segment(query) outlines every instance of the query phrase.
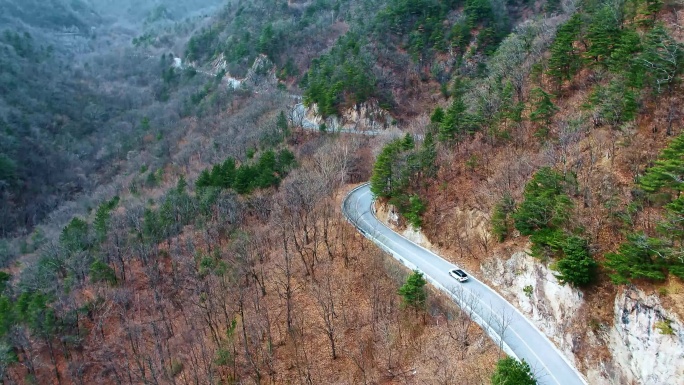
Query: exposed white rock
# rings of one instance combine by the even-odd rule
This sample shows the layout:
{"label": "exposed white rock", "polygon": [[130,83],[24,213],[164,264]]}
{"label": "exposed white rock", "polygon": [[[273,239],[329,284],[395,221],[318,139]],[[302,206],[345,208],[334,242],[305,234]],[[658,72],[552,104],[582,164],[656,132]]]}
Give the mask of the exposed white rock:
{"label": "exposed white rock", "polygon": [[399,231],[398,227],[400,224],[399,218],[400,220],[399,214],[395,206],[390,204],[384,203],[379,203],[375,201],[372,209],[377,218],[386,225],[395,231]]}
{"label": "exposed white rock", "polygon": [[276,75],[276,66],[266,55],[260,54],[255,60],[242,82],[250,87],[261,88],[267,88],[275,86],[278,82]]}
{"label": "exposed white rock", "polygon": [[388,112],[379,107],[377,101],[369,101],[344,110],[340,117],[336,116],[330,116],[324,119],[318,112],[318,107],[315,103],[306,110],[305,119],[313,123],[317,126],[325,124],[328,131],[335,132],[378,132],[389,127],[392,123],[393,119]]}
{"label": "exposed white rock", "polygon": [[[684,326],[675,314],[664,309],[657,296],[648,295],[633,286],[622,290],[616,297],[614,304],[614,323],[598,331],[588,329],[584,342],[590,350],[606,345],[613,357],[610,361],[594,363],[585,363],[587,380],[592,385],[621,385],[634,384],[655,385],[684,384]],[[493,258],[482,265],[482,273],[496,288],[534,322],[536,326],[554,342],[571,362],[577,362],[574,354],[576,326],[583,311],[584,302],[582,292],[559,282],[549,267],[523,252],[516,252],[507,260]],[[663,334],[656,326],[668,324],[672,329],[672,334]]]}
{"label": "exposed white rock", "polygon": [[[681,320],[674,314],[664,309],[658,297],[654,295],[647,295],[641,290],[634,288],[627,288],[617,295],[614,306],[615,317],[613,326],[610,332],[610,341],[609,346],[613,356],[613,360],[620,369],[623,383],[634,383],[651,385],[684,384],[684,330]],[[656,326],[669,325],[672,334],[664,333]]]}
{"label": "exposed white rock", "polygon": [[215,73],[219,73],[222,70],[226,70],[227,68],[227,61],[223,53],[221,53],[211,64],[211,72],[217,74]]}
{"label": "exposed white rock", "polygon": [[574,362],[575,358],[573,352],[573,336],[569,331],[574,318],[583,306],[584,302],[581,291],[560,283],[551,269],[537,259],[530,256],[524,252],[515,252],[509,260],[493,258],[482,264],[482,275],[495,286],[497,290],[513,301],[514,305],[533,321],[536,326],[559,347],[570,361]]}
{"label": "exposed white rock", "polygon": [[415,228],[409,224],[407,229],[402,232],[402,236],[403,236],[413,242],[426,248],[430,249],[432,246],[427,237],[423,234],[421,230]]}
{"label": "exposed white rock", "polygon": [[399,229],[400,219],[398,211],[395,206],[387,204],[379,204],[376,202],[374,206],[375,213],[379,220],[387,225],[395,231],[400,232],[402,236],[417,244],[429,249],[433,246],[419,228],[415,228],[409,223],[405,229]]}
{"label": "exposed white rock", "polygon": [[[245,86],[257,89],[265,89],[273,87],[277,84],[276,71],[275,65],[263,54],[258,56],[244,78],[237,78],[231,75],[227,70],[228,66],[224,55],[220,54],[211,64],[211,67],[207,70],[199,69],[195,63],[190,63],[186,65],[193,68],[199,73],[209,76],[222,76],[222,81],[229,87],[235,89],[239,89]],[[181,58],[174,58],[173,67],[181,69],[186,67]]]}
{"label": "exposed white rock", "polygon": [[226,76],[225,79],[228,85],[234,89],[237,89],[241,87],[242,85],[242,81],[239,79],[234,78],[230,76]]}

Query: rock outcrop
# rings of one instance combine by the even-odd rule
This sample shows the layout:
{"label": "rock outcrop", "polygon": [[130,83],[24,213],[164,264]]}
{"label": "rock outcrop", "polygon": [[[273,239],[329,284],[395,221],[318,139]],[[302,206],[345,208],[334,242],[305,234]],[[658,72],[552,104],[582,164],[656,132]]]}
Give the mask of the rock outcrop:
{"label": "rock outcrop", "polygon": [[344,110],[340,116],[331,116],[324,118],[318,114],[318,108],[315,104],[306,110],[305,119],[310,122],[312,122],[320,127],[324,124],[327,131],[336,132],[340,131],[353,132],[378,132],[389,127],[392,123],[393,119],[389,113],[381,108],[375,99]]}
{"label": "rock outcrop", "polygon": [[509,260],[493,258],[482,265],[483,276],[493,284],[497,290],[505,296],[520,310],[533,321],[536,326],[559,347],[570,361],[574,363],[574,341],[572,329],[573,319],[582,309],[585,304],[582,292],[568,285],[564,285],[559,282],[552,270],[524,252],[515,252]]}
{"label": "rock outcrop", "polygon": [[684,326],[677,316],[664,308],[657,295],[649,295],[634,287],[627,287],[616,296],[614,307],[614,324],[610,331],[609,338],[609,346],[615,364],[620,370],[620,383],[657,384],[684,384]]}
{"label": "rock outcrop", "polygon": [[[675,314],[664,308],[657,295],[649,295],[635,287],[624,287],[616,296],[613,306],[613,325],[587,325],[585,314],[588,310],[581,291],[560,283],[547,265],[523,252],[515,252],[509,260],[493,258],[482,265],[482,274],[501,293],[533,321],[537,327],[553,341],[572,363],[580,364],[575,354],[581,348],[592,350],[606,348],[611,359],[580,363],[591,385],[622,385],[633,384],[658,385],[681,384],[684,378],[684,326]],[[579,339],[590,346],[578,346]]]}
{"label": "rock outcrop", "polygon": [[210,76],[216,76],[222,73],[222,81],[230,87],[237,89],[248,87],[255,90],[267,89],[277,86],[278,81],[276,75],[276,66],[267,56],[262,54],[257,57],[244,78],[237,78],[231,75],[227,70],[227,63],[222,53],[221,54],[212,62],[209,70],[198,69],[196,63],[184,63],[181,58],[175,57],[172,66],[175,68],[182,69],[186,67],[192,67],[198,72]]}

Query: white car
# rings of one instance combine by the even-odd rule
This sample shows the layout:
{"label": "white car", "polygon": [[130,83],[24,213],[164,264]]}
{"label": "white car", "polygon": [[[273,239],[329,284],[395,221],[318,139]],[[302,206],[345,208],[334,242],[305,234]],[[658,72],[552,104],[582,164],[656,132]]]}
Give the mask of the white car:
{"label": "white car", "polygon": [[468,280],[468,275],[461,269],[453,269],[449,271],[449,275],[460,282],[464,282]]}

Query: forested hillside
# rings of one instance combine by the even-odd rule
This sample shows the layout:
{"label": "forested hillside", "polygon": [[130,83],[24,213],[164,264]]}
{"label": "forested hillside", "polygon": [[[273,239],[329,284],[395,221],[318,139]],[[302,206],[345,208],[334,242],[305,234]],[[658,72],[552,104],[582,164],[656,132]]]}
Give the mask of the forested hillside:
{"label": "forested hillside", "polygon": [[[46,36],[51,32],[74,35],[73,41],[81,43],[83,38],[75,37],[89,32],[89,26],[96,20],[83,18],[83,14],[70,7],[59,3],[52,4],[54,10],[47,12],[42,2],[28,2],[20,7],[18,3],[4,2],[0,7],[2,31],[0,65],[2,69],[0,108],[0,179],[2,186],[0,233],[6,235],[22,227],[31,227],[55,206],[55,201],[70,195],[79,190],[83,182],[76,173],[69,173],[68,169],[73,167],[72,155],[53,144],[61,135],[73,130],[77,136],[92,131],[96,122],[89,122],[82,127],[69,127],[70,121],[79,120],[83,107],[93,95],[90,89],[71,74],[65,63],[71,56],[54,47],[57,41]],[[64,133],[57,133],[63,125],[67,125]]]}
{"label": "forested hillside", "polygon": [[[449,298],[429,288],[422,274],[408,272],[365,239],[343,218],[339,205],[351,185],[369,181],[380,213],[399,231],[416,238],[498,290],[539,326],[593,384],[619,384],[681,381],[675,365],[661,357],[648,369],[648,359],[633,350],[619,351],[611,330],[626,330],[631,313],[610,306],[628,290],[644,290],[669,309],[655,312],[647,335],[667,340],[668,353],[680,351],[678,314],[684,317],[682,245],[682,76],[684,68],[683,4],[676,0],[572,1],[426,0],[280,1],[19,1],[0,2],[0,280],[0,382],[10,384],[411,383],[534,384],[535,369],[511,359]],[[382,117],[379,131],[363,132],[358,121]],[[350,122],[346,134],[326,132],[338,121]],[[557,310],[568,301],[577,306],[570,311]]]}
{"label": "forested hillside", "polygon": [[[557,268],[563,281],[580,286],[594,282],[596,264],[588,253],[591,239],[598,241],[599,232],[612,231],[617,237],[621,229],[627,233],[628,243],[621,247],[622,252],[607,255],[606,271],[617,284],[631,278],[666,279],[666,270],[681,277],[678,239],[645,238],[637,219],[645,209],[665,208],[664,223],[654,219],[663,233],[672,236],[677,218],[679,139],[675,138],[659,157],[657,151],[644,152],[644,141],[661,143],[678,134],[681,123],[681,75],[684,70],[684,47],[675,36],[680,32],[657,18],[663,4],[636,1],[617,4],[586,4],[570,16],[560,18],[555,38],[551,41],[545,37],[549,30],[542,22],[523,25],[504,40],[488,62],[486,77],[458,72],[452,82],[452,95],[445,107],[439,106],[432,112],[425,142],[432,146],[433,134],[440,140],[444,162],[441,166],[454,178],[454,160],[468,156],[464,165],[472,174],[492,178],[502,178],[498,163],[493,164],[498,153],[510,150],[521,155],[543,152],[545,157],[533,162],[547,167],[530,167],[514,176],[530,182],[517,184],[489,179],[490,193],[500,199],[493,207],[492,230],[499,241],[505,241],[514,230],[530,238],[532,255],[541,258],[558,258]],[[413,147],[395,141],[385,146],[374,167],[373,188],[377,196],[389,198],[414,225],[415,208],[408,203],[430,193],[424,188],[427,176],[420,152],[411,153]],[[610,135],[616,143],[603,155],[611,161],[601,170],[592,169],[596,154],[587,159],[581,141],[596,135]],[[615,223],[588,224],[589,211],[608,209]],[[635,182],[626,203],[618,189],[625,174],[632,174]],[[597,174],[604,174],[603,178],[615,178],[602,187],[594,185]],[[548,47],[548,55],[533,51],[534,43]],[[610,244],[599,243],[590,248],[596,250],[611,250]],[[642,159],[623,158],[633,151],[641,153]],[[471,148],[481,140],[486,151]],[[641,247],[644,254],[639,257],[634,249]]]}
{"label": "forested hillside", "polygon": [[[473,143],[479,135],[489,148],[518,147],[532,135],[533,141],[526,146],[553,150],[555,146],[568,146],[567,140],[579,141],[583,130],[609,128],[617,132],[638,128],[637,124],[652,125],[654,134],[663,129],[664,136],[672,136],[679,119],[679,99],[672,96],[681,91],[679,78],[682,71],[682,45],[674,36],[672,30],[656,17],[662,4],[634,2],[615,5],[603,4],[584,4],[580,11],[537,22],[524,23],[504,39],[492,55],[482,73],[469,73],[461,68],[456,69],[451,80],[448,104],[433,109],[427,129],[430,142],[435,135],[446,151],[458,154],[460,145]],[[418,192],[425,179],[420,173],[421,167],[405,161],[404,152],[414,147],[392,142],[386,146],[375,168],[376,178],[373,186],[378,196],[392,198]],[[568,207],[544,210],[562,216],[556,220],[546,214],[533,219],[522,213],[513,216],[511,222],[525,236],[547,228],[542,224],[558,226],[571,202],[562,194],[576,188],[577,169],[566,156],[560,174],[549,170],[536,182],[531,182],[529,196],[562,197],[560,204]],[[507,215],[514,209],[510,191],[503,191],[504,198],[497,207],[495,232],[502,241],[509,232]],[[473,160],[465,165],[476,171],[480,154],[473,153]],[[549,192],[531,190],[541,184],[549,184]],[[555,38],[546,37],[553,28],[552,21],[558,26]],[[648,185],[645,190],[657,193],[659,186]],[[558,240],[550,240],[546,245],[561,244]],[[522,184],[513,188],[521,192]],[[536,207],[542,203],[529,203]],[[642,174],[644,168],[635,170]]]}
{"label": "forested hillside", "polygon": [[[588,315],[557,318],[553,321],[572,323],[572,338],[558,337],[557,341],[572,350],[575,359],[581,359],[588,373],[595,358],[610,362],[610,356],[597,350],[600,344],[616,349],[616,340],[600,332],[622,327],[612,323],[631,320],[634,309],[624,308],[622,316],[603,306],[623,291],[624,285],[636,285],[668,305],[669,314],[654,315],[657,335],[677,335],[673,326],[681,315],[681,291],[682,273],[679,190],[681,174],[682,82],[684,55],[681,26],[682,4],[675,2],[626,1],[617,3],[587,2],[564,4],[563,13],[517,25],[498,45],[479,74],[457,69],[449,83],[449,99],[434,106],[425,129],[425,143],[437,138],[437,163],[429,168],[422,163],[427,150],[398,140],[386,144],[378,156],[371,179],[372,190],[402,213],[403,223],[421,227],[430,240],[460,263],[494,265],[519,251],[525,251],[554,274],[559,284],[570,285],[581,298]],[[662,383],[652,378],[679,378],[675,368],[645,364],[639,375],[633,369],[649,359],[634,352],[636,364],[613,361],[618,383]],[[521,303],[536,301],[545,307],[542,288],[527,284],[518,294],[507,288],[500,288]],[[476,230],[470,233],[463,231],[470,222]],[[502,278],[490,274],[488,278],[496,282]],[[480,227],[486,221],[486,231]]]}
{"label": "forested hillside", "polygon": [[[0,98],[0,174],[3,198],[0,202],[0,233],[6,235],[28,232],[62,202],[109,180],[110,176],[119,173],[115,163],[132,150],[139,149],[144,134],[141,122],[146,116],[155,122],[177,118],[159,113],[160,106],[156,105],[164,81],[160,73],[167,69],[163,59],[133,51],[128,46],[136,31],[120,34],[112,41],[109,33],[120,26],[115,18],[101,16],[96,7],[83,2],[55,2],[19,2],[9,1],[1,3],[0,30],[1,57]],[[123,41],[127,43],[122,48],[115,45]],[[107,40],[110,47],[101,46]]]}

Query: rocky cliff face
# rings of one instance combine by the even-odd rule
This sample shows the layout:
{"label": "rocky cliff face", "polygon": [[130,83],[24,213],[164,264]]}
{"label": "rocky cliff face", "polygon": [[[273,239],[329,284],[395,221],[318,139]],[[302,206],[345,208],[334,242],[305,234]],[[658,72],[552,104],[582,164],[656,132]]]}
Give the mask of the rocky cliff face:
{"label": "rocky cliff face", "polygon": [[663,307],[658,297],[654,295],[648,295],[635,287],[628,287],[618,294],[615,300],[614,309],[615,314],[614,323],[609,335],[609,348],[613,355],[613,359],[620,372],[622,383],[657,384],[684,384],[684,326],[677,316]]}
{"label": "rocky cliff face", "polygon": [[270,87],[274,87],[278,83],[276,75],[276,65],[264,54],[258,56],[242,81],[245,85],[251,88],[262,89],[266,89]]}
{"label": "rocky cliff face", "polygon": [[332,116],[325,118],[318,114],[318,109],[316,104],[307,109],[305,117],[308,121],[312,122],[319,126],[325,124],[327,131],[368,132],[377,132],[390,126],[393,120],[389,113],[381,108],[376,101],[369,101],[347,109],[342,112],[341,116]]}
{"label": "rocky cliff face", "polygon": [[192,67],[198,72],[208,76],[216,76],[221,74],[224,84],[235,89],[239,89],[245,87],[258,91],[271,89],[277,85],[278,81],[276,75],[276,65],[265,55],[259,55],[254,62],[244,78],[237,78],[231,75],[227,70],[227,61],[222,53],[212,63],[207,71],[200,68],[196,62],[184,63],[181,58],[175,57],[172,66],[178,69],[182,69],[186,67]]}
{"label": "rocky cliff face", "polygon": [[384,204],[381,205],[376,203],[375,208],[377,218],[387,225],[393,230],[400,233],[403,236],[413,242],[426,248],[431,249],[433,246],[425,235],[418,229],[409,224],[405,228],[401,228],[401,223],[398,211],[394,205]]}
{"label": "rocky cliff face", "polygon": [[509,260],[493,258],[482,265],[482,276],[493,284],[495,288],[532,320],[538,328],[548,336],[573,363],[575,358],[573,352],[575,348],[572,328],[574,317],[580,313],[585,305],[581,291],[575,289],[567,285],[561,285],[551,270],[536,259],[523,252],[515,252]]}
{"label": "rocky cliff face", "polygon": [[[583,368],[589,384],[608,385],[645,384],[649,385],[684,384],[684,326],[677,316],[664,308],[657,296],[648,294],[632,286],[621,290],[616,297],[613,306],[614,319],[612,325],[590,325],[590,315],[581,291],[560,283],[549,267],[523,252],[515,252],[509,260],[493,258],[482,265],[482,275],[534,322],[536,326],[559,347],[570,361]],[[594,351],[606,349],[608,358],[598,358]],[[583,348],[586,353],[580,363],[576,353]]]}

